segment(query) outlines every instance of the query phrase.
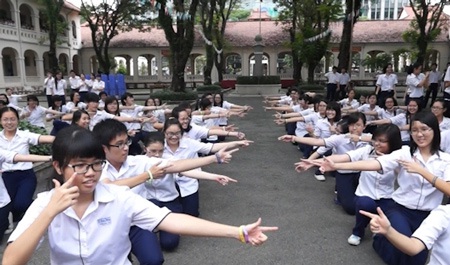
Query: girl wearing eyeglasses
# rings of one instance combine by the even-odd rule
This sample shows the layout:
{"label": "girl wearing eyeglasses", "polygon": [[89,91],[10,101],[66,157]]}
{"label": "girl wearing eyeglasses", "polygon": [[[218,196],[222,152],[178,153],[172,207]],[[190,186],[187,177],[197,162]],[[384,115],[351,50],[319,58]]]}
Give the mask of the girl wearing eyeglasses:
{"label": "girl wearing eyeglasses", "polygon": [[268,240],[264,232],[276,230],[276,227],[260,227],[260,219],[255,223],[240,227],[229,226],[211,222],[181,214],[172,213],[166,208],[160,208],[143,198],[131,192],[125,187],[105,184],[99,181],[105,158],[103,147],[90,131],[75,126],[71,126],[61,131],[53,143],[53,166],[55,170],[54,189],[39,195],[9,239],[9,243],[3,255],[3,264],[24,264],[30,261],[33,253],[46,232],[49,240],[51,264],[131,264],[127,257],[131,248],[129,237],[130,226],[135,225],[150,231],[166,231],[177,234],[235,238],[253,245],[259,245]]}
{"label": "girl wearing eyeglasses", "polygon": [[[410,146],[404,146],[399,150],[395,151],[390,154],[381,156],[373,160],[365,160],[347,163],[335,163],[336,168],[351,170],[390,172],[398,172],[397,179],[398,187],[392,195],[395,205],[385,210],[386,216],[390,221],[392,227],[400,233],[408,237],[412,235],[429,213],[442,203],[443,195],[450,196],[450,155],[439,150],[441,137],[437,118],[430,112],[423,112],[415,114],[410,123],[410,131],[412,139]],[[386,264],[425,264],[428,256],[428,250],[424,249],[414,256],[405,255],[387,240],[383,235],[377,234],[374,238],[373,247]]]}
{"label": "girl wearing eyeglasses", "polygon": [[438,119],[440,131],[442,132],[450,129],[450,118],[444,116],[444,114],[446,111],[445,104],[444,100],[440,99],[438,99],[433,102],[431,107],[431,111],[436,117]]}

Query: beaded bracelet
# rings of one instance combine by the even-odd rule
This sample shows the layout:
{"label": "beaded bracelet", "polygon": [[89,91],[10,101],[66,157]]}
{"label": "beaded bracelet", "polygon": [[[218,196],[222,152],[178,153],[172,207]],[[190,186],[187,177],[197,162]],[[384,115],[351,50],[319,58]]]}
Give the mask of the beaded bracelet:
{"label": "beaded bracelet", "polygon": [[435,176],[434,177],[431,182],[432,186],[435,187],[436,182],[438,178],[439,177]]}
{"label": "beaded bracelet", "polygon": [[244,231],[243,233],[243,226],[240,226],[239,229],[239,239],[242,243],[246,243]]}

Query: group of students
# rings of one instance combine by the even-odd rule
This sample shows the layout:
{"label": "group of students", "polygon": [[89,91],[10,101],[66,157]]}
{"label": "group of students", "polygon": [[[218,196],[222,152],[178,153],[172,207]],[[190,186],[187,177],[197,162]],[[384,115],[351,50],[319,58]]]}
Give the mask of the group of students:
{"label": "group of students", "polygon": [[[212,180],[224,185],[237,181],[227,176],[203,171],[199,167],[214,163],[230,163],[233,154],[238,148],[250,145],[252,141],[245,140],[245,134],[237,131],[226,120],[232,115],[242,116],[252,108],[224,102],[222,94],[205,94],[200,101],[200,109],[192,111],[190,103],[182,103],[170,110],[156,106],[154,100],[147,100],[144,107],[135,105],[132,94],[128,93],[121,97],[121,105],[116,98],[105,98],[104,110],[98,110],[100,97],[94,93],[87,93],[83,107],[78,105],[77,111],[61,116],[65,120],[72,120],[71,124],[59,130],[55,136],[41,135],[19,130],[18,123],[22,115],[15,108],[6,106],[0,109],[0,121],[3,129],[0,133],[0,157],[2,172],[0,187],[0,234],[2,238],[9,224],[8,217],[10,211],[17,226],[9,237],[2,264],[23,264],[29,261],[46,233],[48,237],[51,252],[50,257],[52,264],[130,264],[130,252],[134,255],[140,264],[161,264],[165,261],[161,250],[174,250],[179,245],[180,235],[227,237],[257,246],[267,241],[266,231],[275,231],[277,227],[262,227],[260,218],[254,223],[237,227],[224,225],[199,219],[199,179]],[[36,179],[31,162],[52,161],[54,172],[52,179],[54,187],[51,191],[42,193],[33,201],[33,194],[36,188]],[[139,139],[138,144],[144,147],[140,153],[130,155],[134,138],[140,129],[130,129],[129,124],[141,124],[149,119],[154,128]],[[52,143],[52,156],[29,155],[29,145]],[[237,137],[238,141],[207,140],[210,136],[227,137]],[[215,120],[210,127],[198,125],[190,120],[206,121]],[[128,114],[117,111],[121,108],[128,110]]]}
{"label": "group of students", "polygon": [[[379,95],[371,94],[364,105],[359,105],[355,99],[355,90],[349,89],[347,99],[336,102],[332,102],[310,93],[300,93],[295,89],[291,89],[286,97],[267,97],[265,110],[276,110],[275,123],[279,125],[286,124],[287,135],[280,136],[279,140],[295,144],[303,154],[303,159],[294,165],[297,171],[303,171],[317,166],[315,176],[318,180],[325,181],[324,172],[331,172],[335,179],[336,203],[342,206],[345,212],[356,216],[355,225],[347,241],[351,245],[357,246],[364,239],[366,226],[370,225],[373,234],[373,247],[386,264],[425,264],[431,249],[429,264],[446,264],[450,257],[446,247],[450,243],[447,229],[450,227],[450,206],[442,205],[450,194],[450,141],[450,119],[446,117],[447,99],[435,99],[431,105],[431,110],[421,110],[424,105],[423,96],[413,89],[426,89],[430,73],[420,74],[421,66],[413,65],[407,81],[409,91],[406,106],[399,106],[392,94],[383,94],[384,104],[377,105]],[[445,86],[450,88],[450,68],[446,72]]]}

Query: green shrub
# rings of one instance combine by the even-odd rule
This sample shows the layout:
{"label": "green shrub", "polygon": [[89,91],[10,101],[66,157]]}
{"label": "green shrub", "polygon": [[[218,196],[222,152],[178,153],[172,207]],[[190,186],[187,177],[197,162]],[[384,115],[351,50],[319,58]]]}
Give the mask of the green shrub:
{"label": "green shrub", "polygon": [[197,93],[192,91],[186,92],[176,92],[168,90],[166,91],[158,91],[151,94],[152,97],[158,98],[162,101],[179,101],[192,100],[196,100],[198,97]]}
{"label": "green shrub", "polygon": [[238,76],[237,79],[236,83],[239,84],[279,84],[281,83],[280,76]]}
{"label": "green shrub", "polygon": [[205,85],[197,87],[197,92],[206,92],[217,93],[221,92],[222,88],[220,86],[216,85]]}
{"label": "green shrub", "polygon": [[305,92],[324,92],[325,88],[323,85],[315,84],[303,84],[299,86],[298,85],[298,89]]}
{"label": "green shrub", "polygon": [[355,99],[356,98],[358,98],[362,95],[366,97],[367,97],[372,94],[374,94],[374,89],[370,90],[366,89],[355,89],[356,95]]}
{"label": "green shrub", "polygon": [[[43,135],[48,135],[48,132],[43,128],[32,125],[27,121],[23,120],[21,120],[18,125],[18,129],[20,130],[27,131],[27,130],[33,133],[35,133]],[[41,155],[50,155],[51,153],[51,145],[49,144],[41,144],[34,146],[30,146],[29,150],[30,154]],[[1,127],[0,125],[0,129],[4,129]]]}

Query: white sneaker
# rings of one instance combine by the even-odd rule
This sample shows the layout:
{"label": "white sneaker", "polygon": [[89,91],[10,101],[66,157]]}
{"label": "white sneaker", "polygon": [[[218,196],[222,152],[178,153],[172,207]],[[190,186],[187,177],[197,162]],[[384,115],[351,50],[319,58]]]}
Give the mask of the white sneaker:
{"label": "white sneaker", "polygon": [[326,179],[324,175],[322,174],[314,174],[314,177],[319,181],[325,181]]}
{"label": "white sneaker", "polygon": [[8,218],[9,222],[9,226],[7,230],[5,230],[5,232],[3,233],[8,234],[12,233],[15,227],[13,221],[13,216],[11,212],[10,211]]}
{"label": "white sneaker", "polygon": [[347,240],[350,245],[357,246],[359,245],[361,241],[361,237],[357,236],[352,234],[348,239],[349,240]]}

